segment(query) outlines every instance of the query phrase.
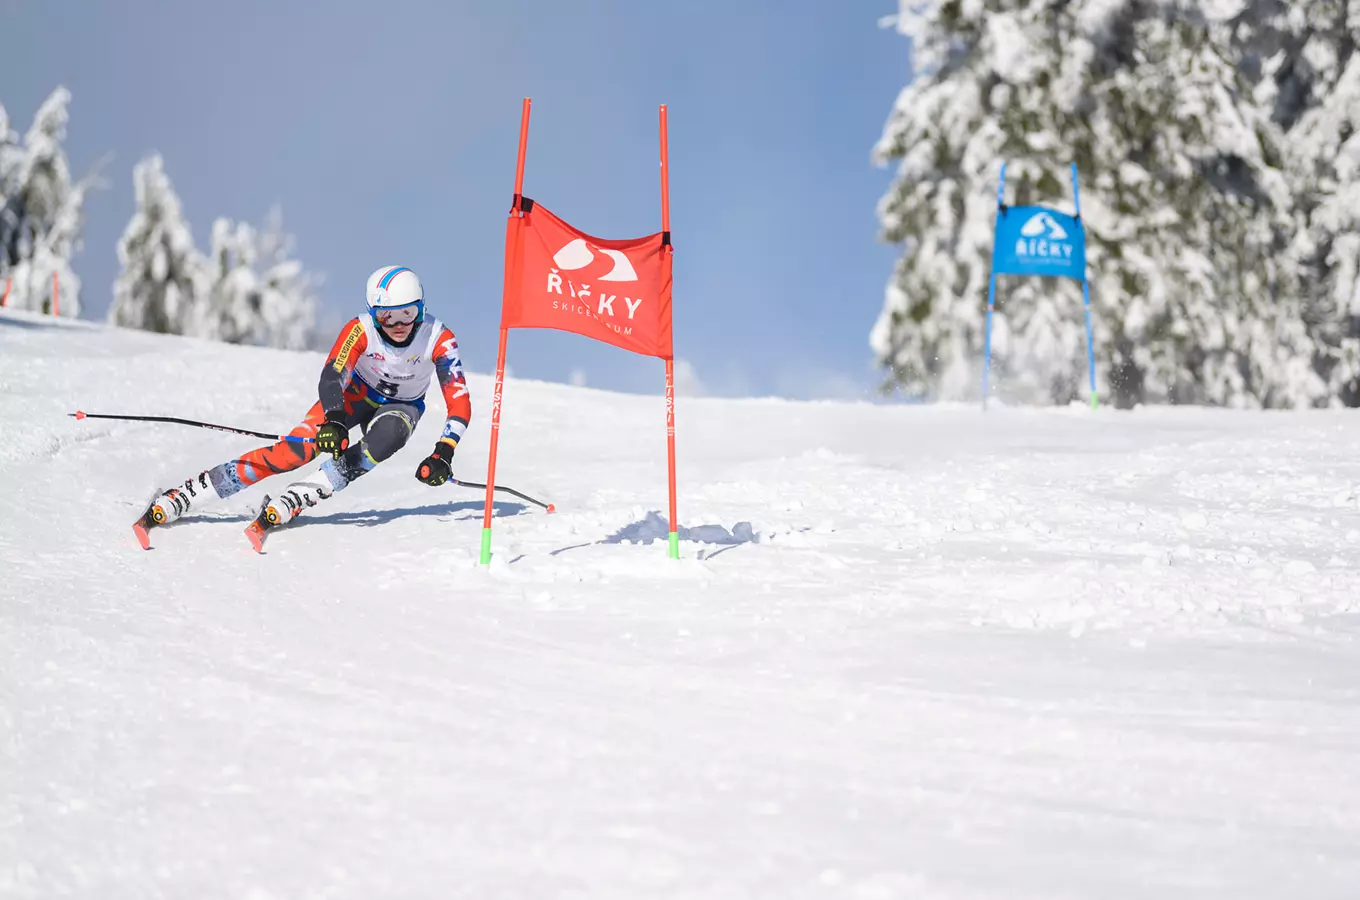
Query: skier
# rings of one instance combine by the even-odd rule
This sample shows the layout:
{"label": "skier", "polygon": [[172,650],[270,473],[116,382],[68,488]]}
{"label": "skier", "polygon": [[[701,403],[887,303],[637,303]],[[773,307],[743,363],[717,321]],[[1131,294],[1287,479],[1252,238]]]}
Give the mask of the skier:
{"label": "skier", "polygon": [[[415,471],[416,478],[430,486],[442,485],[451,475],[451,460],[471,418],[471,404],[454,334],[440,322],[426,315],[422,283],[414,271],[402,266],[384,266],[369,276],[366,293],[367,314],[350,320],[341,331],[321,372],[317,401],[289,436],[313,441],[284,440],[215,466],[159,494],[133,529],[144,549],[149,547],[148,529],[175,521],[196,506],[230,496],[270,476],[299,469],[321,453],[332,454],[312,476],[292,483],[275,499],[265,496],[258,518],[245,530],[256,550],[261,550],[267,530],[291,521],[306,507],[315,506],[399,451],[409,439],[425,409],[424,397],[432,375],[439,381],[448,413],[439,441]],[[362,438],[352,445],[348,436],[354,427],[362,428]]]}

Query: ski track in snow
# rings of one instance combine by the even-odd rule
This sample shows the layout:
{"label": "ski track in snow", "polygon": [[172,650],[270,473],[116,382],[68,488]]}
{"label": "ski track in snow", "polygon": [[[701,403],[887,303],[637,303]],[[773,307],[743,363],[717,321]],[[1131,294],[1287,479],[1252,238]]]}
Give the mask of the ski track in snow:
{"label": "ski track in snow", "polygon": [[[498,480],[558,505],[555,516],[498,494],[493,565],[478,567],[481,493],[416,483],[412,473],[437,436],[444,409],[436,393],[412,443],[395,458],[251,551],[242,533],[262,494],[287,485],[283,475],[153,535],[153,551],[139,550],[129,528],[153,492],[260,442],[183,426],[67,419],[69,411],[163,414],[286,432],[313,401],[320,356],[226,346],[0,312],[0,897],[704,897],[1310,897],[1360,897],[1360,415],[1348,412],[1014,410],[682,398],[677,408],[682,561],[666,559],[664,406],[662,400],[510,379],[506,386]],[[485,478],[490,378],[471,376],[475,421],[454,466],[458,478]]]}

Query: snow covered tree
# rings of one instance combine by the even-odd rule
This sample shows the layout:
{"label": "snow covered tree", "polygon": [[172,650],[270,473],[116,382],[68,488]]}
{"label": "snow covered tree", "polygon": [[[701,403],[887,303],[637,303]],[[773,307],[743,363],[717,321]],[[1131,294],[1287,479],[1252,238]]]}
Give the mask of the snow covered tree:
{"label": "snow covered tree", "polygon": [[[915,78],[901,93],[874,155],[881,161],[898,160],[898,175],[878,209],[885,239],[906,244],[889,286],[885,308],[871,336],[871,344],[897,387],[913,395],[961,396],[971,387],[973,362],[982,345],[982,316],[977,298],[985,295],[994,187],[988,186],[1005,135],[989,107],[992,69],[986,56],[996,53],[979,9],[968,14],[959,3],[912,4],[903,0],[897,20],[898,30],[911,39]],[[1023,45],[1032,35],[1015,34],[1016,44]]]}
{"label": "snow covered tree", "polygon": [[298,349],[310,349],[316,317],[316,287],[320,279],[304,272],[300,263],[290,258],[294,240],[283,231],[281,213],[272,209],[262,233],[246,224],[218,218],[212,229],[210,254],[206,257],[197,250],[177,196],[158,155],[141,161],[133,171],[138,207],[123,234],[118,250],[123,269],[115,284],[109,321],[124,326],[224,341]]}
{"label": "snow covered tree", "polygon": [[1096,280],[1107,293],[1131,285],[1126,307],[1105,309],[1114,339],[1110,361],[1114,384],[1127,399],[1234,405],[1291,406],[1310,403],[1326,390],[1310,373],[1312,349],[1302,322],[1298,291],[1285,255],[1291,197],[1280,171],[1280,133],[1252,100],[1249,81],[1229,53],[1226,25],[1237,12],[1232,3],[1206,5],[1168,0],[1155,5],[1131,3],[1089,35],[1117,59],[1133,59],[1133,65],[1115,65],[1112,77],[1087,80],[1095,99],[1089,148],[1121,163],[1117,175],[1102,185],[1097,199],[1116,198],[1123,208],[1113,225],[1128,231],[1102,235],[1107,258],[1095,267]]}
{"label": "snow covered tree", "polygon": [[[1071,206],[1068,167],[1074,151],[1069,133],[1086,85],[1067,50],[1075,44],[1078,20],[1065,4],[1040,0],[914,3],[904,1],[896,24],[911,40],[915,77],[901,94],[874,155],[881,162],[899,160],[898,175],[879,209],[885,238],[906,245],[870,341],[894,384],[912,394],[955,398],[976,397],[983,345],[986,300],[1000,161],[1009,161],[1007,203]],[[1021,399],[1066,401],[1076,395],[1085,367],[1085,336],[1079,286],[1062,282],[1010,277],[1000,280],[994,334],[998,391]],[[1088,153],[1076,156],[1086,178],[1087,225],[1091,225],[1092,178],[1099,175]],[[1092,257],[1100,252],[1093,239]]]}
{"label": "snow covered tree", "polygon": [[79,248],[83,221],[83,205],[86,193],[94,184],[93,176],[73,182],[62,145],[69,116],[70,92],[58,87],[41,106],[20,147],[9,132],[8,118],[0,112],[0,183],[4,204],[0,219],[0,277],[13,279],[8,305],[22,309],[51,311],[53,274],[58,277],[61,315],[77,316],[80,308],[80,281],[71,268],[72,257]]}
{"label": "snow covered tree", "polygon": [[[1280,168],[1282,130],[1251,94],[1252,80],[1232,53],[1249,4],[1232,0],[1202,5],[1191,0],[903,0],[896,24],[912,41],[916,77],[900,95],[874,155],[882,162],[898,160],[898,174],[879,208],[884,238],[906,244],[870,340],[893,385],[914,393],[945,397],[976,396],[999,162],[1010,160],[1009,203],[1070,204],[1066,166],[1076,160],[1082,172],[1083,217],[1087,227],[1098,369],[1118,405],[1163,401],[1252,405],[1295,405],[1317,401],[1327,386],[1312,373],[1312,339],[1303,324],[1300,296],[1286,252],[1291,196]],[[1075,397],[1085,371],[1079,291],[1063,283],[1005,279],[995,336],[1001,375],[1030,400],[1036,392],[1059,402]]]}
{"label": "snow covered tree", "polygon": [[304,272],[300,263],[291,258],[294,240],[283,231],[281,214],[276,208],[270,213],[263,233],[246,224],[219,218],[214,224],[207,276],[209,284],[206,303],[198,308],[190,333],[227,342],[273,346],[289,349],[310,349],[313,343],[316,315],[318,279]]}
{"label": "snow covered tree", "polygon": [[323,280],[317,275],[304,271],[301,262],[292,258],[296,243],[295,237],[285,232],[281,210],[275,206],[267,216],[264,230],[257,236],[257,257],[260,267],[260,281],[264,299],[261,305],[263,331],[267,345],[292,349],[306,349],[315,347],[318,300],[317,293]]}
{"label": "snow covered tree", "polygon": [[114,285],[114,300],[109,312],[109,321],[117,325],[162,333],[183,334],[194,319],[196,303],[206,295],[206,262],[196,248],[188,225],[183,218],[180,201],[167,174],[161,156],[155,155],[138,162],[133,171],[137,210],[125,229],[118,245],[118,256],[123,267]]}
{"label": "snow covered tree", "polygon": [[258,318],[260,298],[255,270],[255,232],[249,225],[219,217],[213,224],[206,273],[209,284],[205,300],[195,311],[195,321],[188,332],[197,336],[233,343],[248,343],[253,331],[253,324]]}
{"label": "snow covered tree", "polygon": [[1294,197],[1295,234],[1290,253],[1302,280],[1304,319],[1316,346],[1315,369],[1335,403],[1360,406],[1360,53],[1356,53],[1360,32],[1360,0],[1307,0],[1273,8],[1267,27],[1247,33],[1247,38],[1267,46],[1260,56],[1260,97],[1274,108],[1276,121],[1287,132],[1287,170]]}
{"label": "snow covered tree", "polygon": [[18,177],[24,154],[17,135],[11,128],[7,111],[0,104],[0,277],[12,267],[11,254],[12,241],[18,227],[18,204],[11,199],[18,193]]}

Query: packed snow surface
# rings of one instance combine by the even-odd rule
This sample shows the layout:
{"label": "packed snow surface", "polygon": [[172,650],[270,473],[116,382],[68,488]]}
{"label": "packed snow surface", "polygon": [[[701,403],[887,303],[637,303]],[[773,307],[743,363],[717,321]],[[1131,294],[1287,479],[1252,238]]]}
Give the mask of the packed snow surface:
{"label": "packed snow surface", "polygon": [[[478,566],[481,493],[418,483],[412,474],[437,437],[443,409],[437,393],[411,444],[395,458],[273,536],[258,556],[241,533],[263,494],[287,484],[283,475],[160,531],[144,553],[129,529],[152,493],[261,442],[186,426],[72,420],[71,411],[187,416],[260,430],[287,430],[314,400],[320,355],[219,345],[0,312],[0,897],[489,898],[1357,898],[1360,885],[1360,415],[1345,413],[973,408],[681,398],[677,411],[682,560],[668,560],[663,400],[511,379],[506,386],[498,481],[556,504],[553,516],[506,496],[497,505],[492,566]],[[454,463],[457,478],[485,479],[491,380],[471,376],[476,420]]]}

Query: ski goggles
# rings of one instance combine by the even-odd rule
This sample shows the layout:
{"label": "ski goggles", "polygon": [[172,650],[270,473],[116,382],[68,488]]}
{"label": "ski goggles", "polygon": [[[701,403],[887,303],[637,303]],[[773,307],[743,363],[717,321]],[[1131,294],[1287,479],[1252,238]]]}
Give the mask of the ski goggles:
{"label": "ski goggles", "polygon": [[420,318],[422,311],[422,304],[415,303],[404,306],[388,308],[378,308],[373,310],[373,317],[380,325],[388,327],[413,324]]}

